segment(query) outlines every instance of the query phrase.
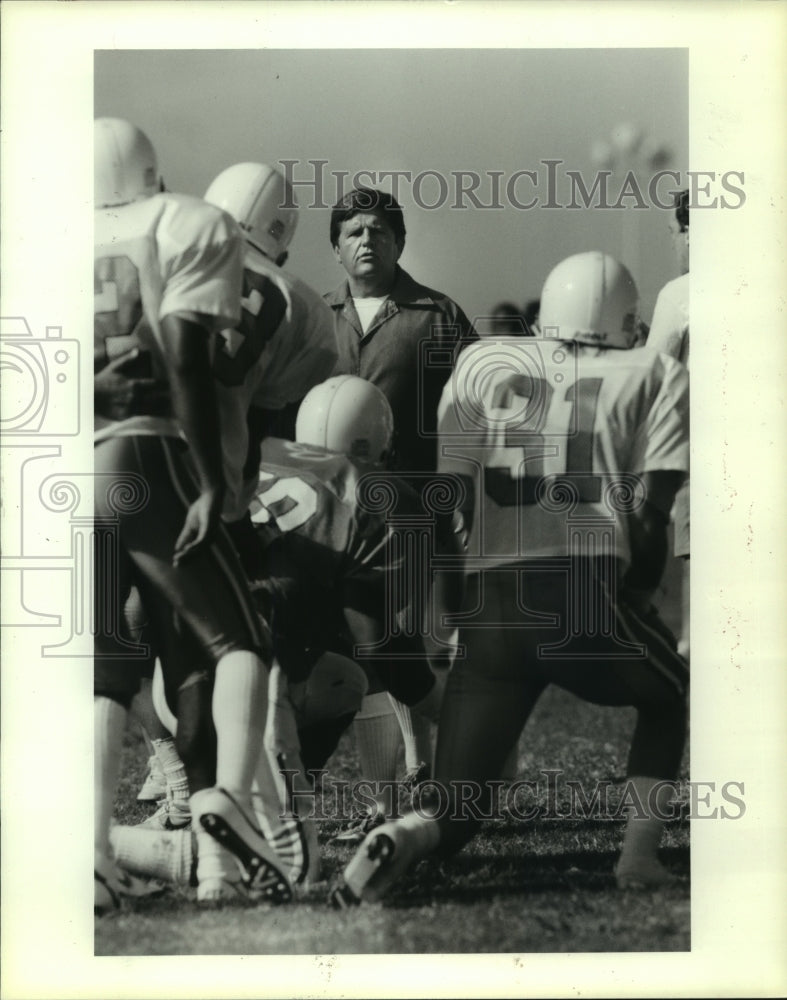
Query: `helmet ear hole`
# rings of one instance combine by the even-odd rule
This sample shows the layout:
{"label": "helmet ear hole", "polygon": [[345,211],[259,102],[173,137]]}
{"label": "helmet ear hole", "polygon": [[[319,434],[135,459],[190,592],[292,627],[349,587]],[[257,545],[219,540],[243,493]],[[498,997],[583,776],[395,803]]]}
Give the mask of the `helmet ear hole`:
{"label": "helmet ear hole", "polygon": [[296,420],[295,436],[297,442],[314,445],[377,465],[383,464],[391,454],[393,438],[393,415],[387,399],[380,389],[368,381],[352,375],[342,375],[332,377],[312,388],[301,403]]}
{"label": "helmet ear hole", "polygon": [[246,162],[228,167],[215,178],[205,193],[205,200],[228,212],[239,224],[248,242],[272,260],[277,261],[287,250],[297,226],[297,202],[291,185],[281,173],[267,164]]}

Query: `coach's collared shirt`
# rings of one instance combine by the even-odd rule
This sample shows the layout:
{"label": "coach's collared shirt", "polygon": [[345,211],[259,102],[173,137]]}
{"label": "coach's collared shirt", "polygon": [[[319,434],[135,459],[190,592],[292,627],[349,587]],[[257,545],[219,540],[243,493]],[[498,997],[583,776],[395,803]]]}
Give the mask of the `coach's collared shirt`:
{"label": "coach's collared shirt", "polygon": [[394,286],[365,332],[357,313],[347,281],[325,297],[334,314],[336,338],[339,355],[334,374],[353,374],[372,382],[384,392],[393,410],[396,435],[397,469],[409,471],[433,471],[436,467],[436,428],[437,408],[442,390],[463,347],[478,340],[478,336],[462,310],[448,296],[420,284],[398,266]]}

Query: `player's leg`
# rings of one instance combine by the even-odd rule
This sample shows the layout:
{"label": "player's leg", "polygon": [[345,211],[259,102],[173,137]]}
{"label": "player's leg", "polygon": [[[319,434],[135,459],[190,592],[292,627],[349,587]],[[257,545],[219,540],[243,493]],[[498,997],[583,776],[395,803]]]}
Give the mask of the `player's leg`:
{"label": "player's leg", "polygon": [[270,675],[268,715],[263,752],[254,785],[254,802],[258,821],[280,858],[287,863],[290,881],[294,884],[304,884],[316,881],[320,875],[320,859],[317,831],[314,819],[314,788],[306,773],[301,759],[295,707],[290,696],[287,679],[281,667],[275,662]]}
{"label": "player's leg", "polygon": [[[541,659],[542,670],[549,680],[584,699],[598,704],[636,707],[637,721],[628,760],[626,794],[630,800],[622,854],[616,870],[620,886],[658,883],[668,876],[658,861],[657,853],[685,742],[688,673],[685,662],[677,653],[675,639],[655,611],[639,612],[615,595],[619,589],[614,566],[598,562],[591,573],[580,567],[575,568],[588,590],[580,599],[580,606],[602,611],[591,620],[607,620],[610,629],[587,629],[581,638],[588,658],[563,660],[555,656]],[[630,656],[620,656],[624,644],[629,644]],[[574,652],[580,647],[575,641]]]}
{"label": "player's leg", "polygon": [[193,553],[177,567],[172,565],[172,551],[195,488],[187,471],[178,443],[167,439],[128,438],[121,459],[155,486],[155,518],[146,510],[126,513],[121,524],[124,542],[137,568],[197,637],[208,657],[216,664],[211,710],[217,733],[217,790],[194,792],[191,801],[192,815],[231,851],[239,854],[249,878],[259,869],[266,888],[279,895],[280,873],[270,873],[270,850],[251,816],[251,785],[261,750],[267,706],[267,671],[261,655],[265,642],[237,557],[226,534],[219,532],[213,545]]}
{"label": "player's leg", "polygon": [[[668,881],[669,874],[658,861],[658,851],[665,823],[672,813],[670,808],[686,739],[688,674],[683,659],[677,653],[675,641],[654,611],[646,614],[624,606],[618,609],[618,619],[633,641],[640,641],[647,649],[647,660],[625,674],[624,679],[632,688],[632,703],[637,707],[637,721],[632,739],[627,768],[628,781],[627,792],[633,800],[630,804],[621,852],[616,869],[617,882],[620,888],[639,888]],[[622,664],[616,672],[624,672]]]}
{"label": "player's leg", "polygon": [[[153,676],[142,678],[141,688],[133,703],[133,713],[139,723],[150,752],[148,772],[145,783],[136,798],[141,801],[153,800],[159,802],[159,807],[146,823],[168,827],[172,825],[180,826],[190,822],[189,798],[190,792],[186,771],[177,750],[174,734],[159,717],[153,702]],[[158,647],[150,619],[142,610],[143,605],[137,588],[133,588],[131,598],[126,606],[126,616],[133,634],[148,642],[152,651]],[[154,609],[160,606],[155,594],[149,594],[149,603]],[[159,661],[153,664],[152,674],[161,670]]]}
{"label": "player's leg", "polygon": [[[427,782],[415,811],[370,833],[343,874],[343,880],[332,894],[335,905],[346,905],[351,901],[380,899],[413,863],[438,849],[447,852],[457,851],[470,839],[483,819],[494,817],[496,783],[502,767],[544,687],[543,679],[528,675],[523,668],[527,655],[526,635],[521,631],[486,628],[461,629],[459,642],[466,646],[466,657],[454,663],[447,682],[438,726],[433,783]],[[486,583],[487,609],[493,621],[510,620],[510,613],[517,613],[517,594],[511,592],[512,575],[491,573]]]}
{"label": "player's leg", "polygon": [[295,706],[302,761],[307,773],[324,769],[344,733],[352,723],[368,690],[369,680],[364,670],[348,657],[327,650],[317,658],[305,681],[290,684],[290,695]]}
{"label": "player's leg", "polygon": [[409,782],[414,787],[431,774],[433,750],[433,725],[430,720],[416,713],[408,706],[389,695],[402,734],[405,758],[405,782]]}
{"label": "player's leg", "polygon": [[681,560],[681,626],[678,641],[678,651],[687,661],[690,657],[690,484],[688,479],[677,493],[673,508],[674,536],[674,555]]}
{"label": "player's leg", "polygon": [[[348,825],[336,838],[349,842],[357,841],[387,816],[399,815],[399,790],[409,799],[410,787],[393,787],[397,777],[399,752],[402,742],[402,726],[394,710],[395,701],[401,703],[407,713],[428,727],[439,711],[442,688],[430,667],[421,638],[400,633],[389,634],[384,614],[377,610],[367,610],[368,598],[360,596],[348,585],[344,595],[344,617],[353,641],[353,654],[370,678],[370,689],[353,724],[364,778],[377,784],[377,808]],[[363,654],[365,650],[382,648],[384,643],[387,654],[385,660]]]}
{"label": "player's leg", "polygon": [[130,587],[130,566],[111,522],[110,512],[103,508],[99,494],[96,510],[94,580],[95,647],[94,670],[94,821],[95,911],[101,913],[118,906],[121,895],[135,896],[161,890],[159,886],[141,887],[118,870],[113,857],[109,836],[113,805],[119,774],[123,743],[131,702],[139,687],[141,666],[145,656],[131,657],[132,645],[122,614],[123,603]]}
{"label": "player's leg", "polygon": [[[546,685],[537,667],[532,630],[512,628],[489,628],[478,622],[472,627],[460,628],[460,643],[466,647],[465,657],[456,661],[449,675],[438,727],[434,777],[439,790],[445,789],[447,808],[441,804],[440,833],[441,852],[457,851],[471,838],[484,818],[496,815],[496,794],[502,782],[501,775],[505,765],[517,745],[527,720]],[[485,615],[492,621],[516,621],[521,614],[518,604],[517,576],[505,571],[489,571],[484,575]],[[473,578],[469,600],[473,601],[479,578]]]}

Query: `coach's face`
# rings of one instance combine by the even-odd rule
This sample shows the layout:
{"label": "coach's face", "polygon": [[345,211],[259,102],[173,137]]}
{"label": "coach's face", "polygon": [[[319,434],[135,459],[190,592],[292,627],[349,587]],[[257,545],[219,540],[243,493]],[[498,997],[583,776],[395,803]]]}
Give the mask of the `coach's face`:
{"label": "coach's face", "polygon": [[351,280],[357,281],[368,287],[377,286],[368,294],[385,293],[393,286],[396,265],[403,248],[398,244],[393,230],[382,213],[370,212],[357,214],[342,222],[337,243],[334,249],[337,260],[341,263]]}

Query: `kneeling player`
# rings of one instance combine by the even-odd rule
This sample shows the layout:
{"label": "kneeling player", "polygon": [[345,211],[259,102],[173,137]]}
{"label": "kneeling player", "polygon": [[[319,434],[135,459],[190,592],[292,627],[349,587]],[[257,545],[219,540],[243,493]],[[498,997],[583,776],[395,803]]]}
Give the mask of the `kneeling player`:
{"label": "kneeling player", "polygon": [[[531,340],[487,342],[465,351],[443,396],[440,412],[440,469],[461,475],[467,484],[466,518],[472,527],[465,565],[469,583],[459,637],[467,652],[450,673],[438,729],[435,777],[448,803],[439,802],[439,816],[413,813],[370,834],[349,865],[333,896],[334,904],[379,899],[410,864],[438,848],[453,852],[466,843],[478,826],[474,815],[489,814],[493,781],[546,686],[554,683],[595,704],[635,706],[638,715],[628,761],[629,788],[643,806],[629,817],[616,875],[620,888],[657,884],[668,877],[656,854],[685,740],[688,672],[672,637],[649,603],[663,572],[669,511],[688,464],[688,381],[683,366],[647,348],[634,350],[638,296],[632,279],[624,267],[606,255],[590,252],[566,259],[548,276],[541,298],[541,337]],[[463,808],[457,791],[471,782],[481,790],[477,813]]]}

